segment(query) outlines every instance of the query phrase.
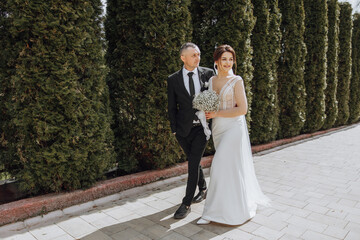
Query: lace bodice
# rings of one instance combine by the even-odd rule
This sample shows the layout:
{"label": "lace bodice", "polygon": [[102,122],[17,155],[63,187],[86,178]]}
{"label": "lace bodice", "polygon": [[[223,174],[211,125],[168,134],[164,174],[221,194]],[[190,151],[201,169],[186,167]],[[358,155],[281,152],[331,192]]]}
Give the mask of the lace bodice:
{"label": "lace bodice", "polygon": [[[219,93],[220,103],[220,110],[230,109],[231,108],[235,107],[236,104],[235,97],[234,89],[235,85],[238,81],[242,81],[242,79],[241,77],[236,75],[225,83],[225,84],[222,88]],[[213,90],[212,81],[213,81],[213,77],[211,77],[209,81],[209,89],[212,90]]]}

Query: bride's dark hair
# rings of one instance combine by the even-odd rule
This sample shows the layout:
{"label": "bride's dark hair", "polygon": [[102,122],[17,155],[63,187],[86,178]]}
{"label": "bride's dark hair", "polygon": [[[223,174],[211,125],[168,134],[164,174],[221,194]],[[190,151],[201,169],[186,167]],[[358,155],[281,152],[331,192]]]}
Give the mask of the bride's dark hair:
{"label": "bride's dark hair", "polygon": [[234,62],[234,74],[236,74],[237,65],[236,62],[236,54],[233,48],[229,45],[225,45],[227,44],[223,45],[222,45],[216,48],[213,55],[214,62],[218,61],[221,57],[224,52],[228,52],[232,53]]}

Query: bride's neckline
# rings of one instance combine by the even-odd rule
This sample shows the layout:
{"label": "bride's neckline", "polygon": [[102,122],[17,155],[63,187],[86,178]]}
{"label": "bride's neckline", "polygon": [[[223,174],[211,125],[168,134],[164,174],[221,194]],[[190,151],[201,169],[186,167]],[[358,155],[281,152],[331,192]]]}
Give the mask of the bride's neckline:
{"label": "bride's neckline", "polygon": [[[221,87],[219,92],[215,91],[213,87],[213,82],[212,85],[212,90],[216,92],[219,96],[221,95],[223,90],[225,87],[226,86],[227,86],[229,82],[232,82],[230,81],[236,77],[236,75],[232,75],[222,87]],[[212,78],[212,82],[213,81],[215,76]]]}

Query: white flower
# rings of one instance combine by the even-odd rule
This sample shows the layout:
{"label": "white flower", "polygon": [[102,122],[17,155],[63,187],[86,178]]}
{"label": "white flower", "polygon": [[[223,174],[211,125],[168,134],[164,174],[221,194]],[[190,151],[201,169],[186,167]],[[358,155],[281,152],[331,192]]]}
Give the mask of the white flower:
{"label": "white flower", "polygon": [[201,110],[205,112],[214,112],[219,110],[219,105],[220,103],[218,94],[214,91],[210,90],[206,90],[202,92],[201,92],[195,96],[195,97],[193,100],[193,107],[196,109]]}

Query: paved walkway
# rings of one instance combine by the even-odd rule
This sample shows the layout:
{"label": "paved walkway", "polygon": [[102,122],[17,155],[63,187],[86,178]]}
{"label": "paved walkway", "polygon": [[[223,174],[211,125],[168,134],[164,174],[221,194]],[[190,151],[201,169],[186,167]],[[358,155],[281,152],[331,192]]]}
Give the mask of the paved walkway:
{"label": "paved walkway", "polygon": [[111,240],[115,239],[128,240],[146,240],[151,239],[174,240],[222,240],[239,239],[243,240],[252,239],[256,240],[265,239],[311,239],[315,240],[330,239],[360,240],[360,123],[351,127],[333,133],[279,149],[275,149],[255,155],[254,159],[257,175],[261,186],[266,195],[272,199],[272,207],[259,209],[257,215],[250,221],[240,226],[231,227],[218,224],[200,226],[195,223],[201,215],[203,203],[193,204],[191,213],[184,220],[175,220],[172,216],[180,203],[185,191],[186,175],[154,183],[141,187],[128,190],[122,193],[65,209],[52,212],[42,217],[37,217],[13,224],[0,227],[0,239],[53,240],[68,240],[72,239],[93,240]]}

